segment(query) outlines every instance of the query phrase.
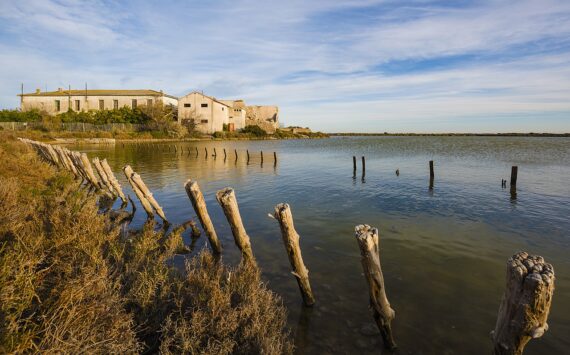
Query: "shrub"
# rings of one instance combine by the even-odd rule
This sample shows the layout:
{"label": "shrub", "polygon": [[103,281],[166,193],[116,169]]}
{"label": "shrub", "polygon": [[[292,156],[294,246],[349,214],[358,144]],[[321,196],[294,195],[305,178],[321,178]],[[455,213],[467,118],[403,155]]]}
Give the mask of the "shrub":
{"label": "shrub", "polygon": [[35,109],[34,110],[26,111],[14,110],[4,109],[0,111],[0,122],[37,122],[41,121],[44,114],[40,111]]}
{"label": "shrub", "polygon": [[239,132],[244,133],[245,133],[249,134],[253,136],[259,137],[263,137],[267,136],[267,134],[262,128],[257,125],[248,125]]}

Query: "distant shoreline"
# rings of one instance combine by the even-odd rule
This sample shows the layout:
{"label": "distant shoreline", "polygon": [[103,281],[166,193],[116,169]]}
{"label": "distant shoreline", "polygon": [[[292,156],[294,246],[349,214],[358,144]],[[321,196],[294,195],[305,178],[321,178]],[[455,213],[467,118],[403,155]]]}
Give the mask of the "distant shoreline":
{"label": "distant shoreline", "polygon": [[488,137],[570,137],[570,133],[328,133],[328,135],[332,137],[335,136],[456,136],[461,137],[465,136]]}

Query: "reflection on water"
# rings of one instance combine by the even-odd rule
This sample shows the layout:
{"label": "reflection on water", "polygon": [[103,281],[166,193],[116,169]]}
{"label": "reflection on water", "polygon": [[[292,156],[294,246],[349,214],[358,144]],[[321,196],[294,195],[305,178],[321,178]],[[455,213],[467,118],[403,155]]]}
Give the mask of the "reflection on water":
{"label": "reflection on water", "polygon": [[[402,353],[441,354],[478,354],[491,352],[489,333],[494,327],[500,299],[504,288],[505,264],[508,257],[520,250],[541,255],[554,265],[557,277],[549,330],[542,339],[529,342],[525,354],[562,354],[570,347],[570,318],[570,183],[570,138],[470,137],[345,137],[322,140],[259,141],[217,141],[169,144],[118,144],[114,146],[80,146],[76,148],[108,160],[126,190],[130,193],[120,169],[128,163],[139,173],[164,209],[168,219],[178,224],[195,216],[182,184],[191,177],[199,182],[224,249],[224,261],[235,264],[239,259],[239,253],[233,242],[230,229],[215,198],[215,191],[227,186],[235,188],[244,223],[250,237],[255,255],[271,288],[282,296],[289,311],[289,323],[299,353],[378,353],[382,343],[368,307],[367,285],[362,275],[359,252],[353,233],[354,225],[365,223],[378,227],[381,234],[381,256],[388,297],[397,314],[393,324],[395,337]],[[277,223],[266,216],[280,202],[290,203],[317,303],[313,309],[305,309],[289,265]],[[519,167],[517,191],[502,187],[500,181],[509,179],[512,164]],[[366,156],[366,173],[362,173],[361,162],[353,172],[353,157]],[[205,246],[207,238],[201,236],[195,243],[194,253]],[[434,160],[435,179],[430,179],[429,160]],[[133,224],[142,224],[145,213],[137,213]],[[273,151],[279,160],[274,165]],[[261,150],[265,155],[261,165]]]}

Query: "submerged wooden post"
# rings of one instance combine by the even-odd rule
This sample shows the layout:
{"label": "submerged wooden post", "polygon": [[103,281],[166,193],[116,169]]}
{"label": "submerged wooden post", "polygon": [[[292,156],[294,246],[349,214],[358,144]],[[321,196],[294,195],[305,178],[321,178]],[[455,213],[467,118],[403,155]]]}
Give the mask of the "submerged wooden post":
{"label": "submerged wooden post", "polygon": [[518,166],[512,166],[511,170],[511,174],[510,185],[512,187],[516,187],[517,180],[518,174]]}
{"label": "submerged wooden post", "polygon": [[555,275],[552,265],[545,262],[541,256],[532,256],[525,252],[519,252],[507,260],[507,269],[506,288],[500,306],[496,325],[494,330],[491,334],[494,345],[494,355],[521,355],[527,342],[532,339],[541,337],[548,328],[547,320],[553,296]]}
{"label": "submerged wooden post", "polygon": [[249,164],[250,157],[249,152],[250,151],[246,150],[247,158],[247,163]]}
{"label": "submerged wooden post", "polygon": [[356,156],[353,156],[353,173],[355,176],[357,169],[357,167]]}
{"label": "submerged wooden post", "polygon": [[242,254],[243,259],[247,262],[255,263],[255,261],[251,247],[250,240],[243,225],[237,201],[234,190],[229,187],[217,191],[216,196],[217,200],[221,206],[230,225],[235,242]]}
{"label": "submerged wooden post", "polygon": [[273,152],[274,158],[274,166],[278,165],[277,164],[277,156],[276,152]]}
{"label": "submerged wooden post", "polygon": [[212,149],[214,150],[214,152],[213,156],[216,157],[217,157],[216,148]]}
{"label": "submerged wooden post", "polygon": [[434,164],[433,160],[431,160],[429,161],[430,175],[430,179],[429,188],[432,189],[434,184],[434,176],[435,178],[434,169]]}
{"label": "submerged wooden post", "polygon": [[205,152],[206,160],[208,156],[208,152],[206,146],[205,148]]}
{"label": "submerged wooden post", "polygon": [[365,167],[366,169],[365,162],[365,158],[366,157],[362,156],[362,174],[364,177],[365,173]]}
{"label": "submerged wooden post", "polygon": [[379,329],[385,345],[388,349],[393,349],[397,347],[393,337],[391,326],[391,322],[395,317],[395,312],[391,307],[386,295],[383,275],[380,262],[379,247],[379,237],[378,230],[367,225],[359,225],[355,227],[355,235],[360,248],[362,265],[369,289],[370,304],[373,312],[373,316]]}
{"label": "submerged wooden post", "polygon": [[237,149],[234,149],[235,157],[236,162],[238,160],[238,156]]}
{"label": "submerged wooden post", "polygon": [[205,201],[202,193],[197,182],[189,179],[184,185],[185,189],[194,209],[203,228],[207,236],[212,249],[215,254],[221,254],[222,248],[209,215],[207,209]]}
{"label": "submerged wooden post", "polygon": [[226,153],[226,149],[225,148],[223,149],[224,155],[224,160],[226,160],[227,154]]}
{"label": "submerged wooden post", "polygon": [[263,151],[261,151],[261,164],[263,164]]}
{"label": "submerged wooden post", "polygon": [[199,148],[195,147],[196,155],[197,158],[199,154],[199,153],[198,149]]}
{"label": "submerged wooden post", "polygon": [[286,250],[293,270],[292,273],[295,276],[302,295],[303,301],[306,306],[311,306],[316,302],[312,292],[309,280],[308,271],[303,261],[299,241],[300,237],[294,227],[293,219],[290,207],[288,204],[283,203],[276,206],[275,205],[274,216],[278,221],[280,226],[283,242]]}
{"label": "submerged wooden post", "polygon": [[141,203],[149,219],[155,217],[153,212],[152,207],[149,202],[145,197],[143,193],[139,188],[137,184],[133,181],[132,176],[134,172],[130,166],[128,165],[123,167],[123,171],[135,194]]}

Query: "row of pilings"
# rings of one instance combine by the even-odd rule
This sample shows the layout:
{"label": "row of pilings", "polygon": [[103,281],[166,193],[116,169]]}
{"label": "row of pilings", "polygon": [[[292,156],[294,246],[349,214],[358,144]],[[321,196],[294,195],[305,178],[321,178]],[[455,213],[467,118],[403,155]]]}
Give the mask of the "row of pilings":
{"label": "row of pilings", "polygon": [[[548,328],[547,320],[552,300],[555,279],[553,267],[540,256],[532,256],[525,252],[519,252],[507,260],[506,287],[500,305],[496,325],[491,334],[494,354],[509,355],[521,354],[529,340],[541,337]],[[397,348],[392,323],[395,318],[395,312],[389,303],[381,265],[380,250],[380,234],[377,228],[366,225],[356,225],[355,230],[355,237],[360,250],[361,262],[368,287],[370,307],[386,348],[391,349]],[[63,147],[25,139],[19,139],[34,148],[43,159],[58,167],[69,171],[91,188],[100,193],[115,198],[120,198],[125,206],[131,200],[123,193],[120,185],[105,159],[94,158],[90,161],[85,153],[76,152]],[[291,207],[286,202],[276,205],[270,217],[275,218],[280,226],[281,235],[291,266],[293,274],[298,284],[303,303],[307,307],[314,306],[316,299],[311,288],[308,270],[302,258],[299,235],[295,229]],[[243,223],[234,189],[228,187],[217,191],[216,197],[230,226],[235,243],[241,253],[241,262],[257,266],[250,240]],[[219,256],[224,252],[209,214],[203,194],[197,182],[190,179],[183,184],[207,238],[213,254]],[[122,170],[150,220],[156,214],[168,225],[165,213],[141,178],[129,165],[125,165]],[[430,162],[430,180],[433,180],[433,162]],[[513,169],[515,183],[517,170]],[[356,158],[352,159],[356,171]],[[366,161],[362,158],[364,172]]]}

